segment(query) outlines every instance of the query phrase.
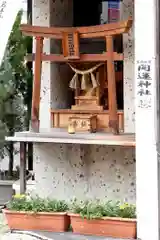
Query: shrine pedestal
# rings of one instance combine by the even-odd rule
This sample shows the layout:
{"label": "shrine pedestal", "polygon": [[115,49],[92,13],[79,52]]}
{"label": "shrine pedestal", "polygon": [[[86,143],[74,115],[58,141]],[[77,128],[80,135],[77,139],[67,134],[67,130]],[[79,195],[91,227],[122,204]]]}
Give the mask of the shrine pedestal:
{"label": "shrine pedestal", "polygon": [[[80,110],[64,109],[55,109],[51,111],[52,127],[55,128],[66,128],[67,130],[69,123],[69,119],[75,117],[80,119],[88,117],[90,115],[96,115],[97,117],[97,128],[96,126],[97,131],[109,132],[110,130],[108,124],[109,126],[109,111],[105,110],[101,111],[92,110],[88,111],[87,109],[85,110]],[[119,129],[120,132],[124,132],[124,116],[123,111],[118,111],[118,115]]]}

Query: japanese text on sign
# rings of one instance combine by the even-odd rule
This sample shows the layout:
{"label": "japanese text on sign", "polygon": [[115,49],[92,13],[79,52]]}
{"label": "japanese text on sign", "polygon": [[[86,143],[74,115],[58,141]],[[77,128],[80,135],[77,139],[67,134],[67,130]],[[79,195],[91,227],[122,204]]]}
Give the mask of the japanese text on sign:
{"label": "japanese text on sign", "polygon": [[138,103],[138,107],[143,108],[150,108],[151,106],[151,90],[152,86],[151,71],[151,61],[137,61],[137,77],[136,75],[137,81],[137,91]]}
{"label": "japanese text on sign", "polygon": [[6,0],[5,2],[4,0],[0,6],[0,18],[2,18],[2,15],[6,6],[7,2],[6,4]]}

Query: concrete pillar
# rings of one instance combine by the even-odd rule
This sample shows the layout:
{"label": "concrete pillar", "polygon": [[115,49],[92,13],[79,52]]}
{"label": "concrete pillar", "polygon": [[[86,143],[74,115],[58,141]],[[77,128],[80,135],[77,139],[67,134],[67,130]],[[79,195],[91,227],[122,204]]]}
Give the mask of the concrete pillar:
{"label": "concrete pillar", "polygon": [[[41,88],[41,92],[40,111],[40,128],[50,128],[50,114],[49,110],[50,106],[50,96],[51,96],[50,92],[51,78],[50,79],[51,71],[51,63],[49,62],[43,62],[42,65],[42,69]],[[41,1],[39,0],[33,0],[32,4],[32,25],[43,26],[50,26],[50,0]],[[50,53],[50,40],[46,39],[44,41],[44,46],[43,51],[46,53]]]}
{"label": "concrete pillar", "polygon": [[[68,91],[69,87],[69,82],[72,78],[72,74],[73,74],[69,66],[65,63],[52,63],[51,66],[51,107],[55,109],[58,108],[58,109],[65,108],[70,108],[70,103],[71,105],[70,99],[71,91]],[[52,26],[65,27],[69,27],[73,25],[73,0],[68,0],[60,1],[62,0],[58,0],[54,1],[51,1],[50,10],[51,14],[50,21],[50,25]],[[63,51],[61,51],[62,45],[59,40],[51,40],[51,53],[55,53],[59,54]]]}
{"label": "concrete pillar", "polygon": [[135,22],[134,20],[135,28],[135,87],[136,109],[136,167],[137,189],[137,229],[138,239],[145,240],[159,240],[159,232],[158,199],[159,186],[158,183],[158,161],[156,145],[157,145],[157,94],[158,80],[157,69],[158,60],[157,43],[158,39],[156,33],[158,33],[158,21],[156,21],[156,11],[158,7],[156,0],[134,0],[135,8]]}
{"label": "concrete pillar", "polygon": [[[50,107],[57,108],[64,108],[68,106],[65,104],[69,102],[69,95],[67,90],[66,92],[66,88],[68,88],[68,83],[70,76],[68,73],[70,69],[66,64],[62,63],[57,64],[48,62],[43,62],[42,68],[41,89],[40,114],[40,129],[49,129],[51,126]],[[44,26],[72,26],[73,20],[73,13],[72,9],[73,1],[67,0],[63,1],[59,0],[44,0],[46,1],[38,0],[33,0],[33,15],[32,17],[33,25]],[[45,39],[44,43],[44,47],[43,51],[48,54],[49,53],[60,53],[60,42],[58,41]]]}
{"label": "concrete pillar", "polygon": [[[134,133],[135,131],[135,107],[133,103],[134,101],[135,96],[134,91],[134,27],[132,27],[129,33],[130,34],[124,34],[123,37],[123,41],[124,61],[124,111],[124,129],[125,133]],[[130,17],[134,18],[133,17],[134,7],[134,1],[132,0],[123,0],[123,2],[121,2],[120,13],[120,19],[122,20],[126,20]]]}

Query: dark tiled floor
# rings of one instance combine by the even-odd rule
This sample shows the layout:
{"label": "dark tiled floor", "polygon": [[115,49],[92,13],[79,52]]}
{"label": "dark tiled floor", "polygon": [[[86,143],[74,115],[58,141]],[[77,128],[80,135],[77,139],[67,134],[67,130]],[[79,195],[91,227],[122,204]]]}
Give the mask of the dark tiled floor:
{"label": "dark tiled floor", "polygon": [[121,239],[116,239],[105,237],[89,236],[80,235],[71,233],[72,232],[58,233],[44,232],[36,231],[35,233],[39,235],[41,235],[51,239],[58,240],[123,240]]}

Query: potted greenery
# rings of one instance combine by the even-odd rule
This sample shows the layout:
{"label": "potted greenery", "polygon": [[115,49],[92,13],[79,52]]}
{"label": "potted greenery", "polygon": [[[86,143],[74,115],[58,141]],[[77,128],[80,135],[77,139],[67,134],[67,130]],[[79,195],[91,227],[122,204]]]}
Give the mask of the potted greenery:
{"label": "potted greenery", "polygon": [[37,197],[31,197],[23,195],[15,195],[12,199],[6,206],[6,207],[3,211],[5,215],[8,225],[11,230],[15,229],[18,230],[38,230],[53,231],[62,232],[68,230],[70,224],[70,220],[69,217],[66,212],[68,210],[68,206],[67,205],[64,201],[52,199],[44,199]]}
{"label": "potted greenery", "polygon": [[75,200],[71,208],[71,212],[69,215],[71,220],[71,224],[73,232],[82,234],[95,235],[123,238],[136,238],[136,209],[135,205],[130,204],[126,203],[120,204],[120,202],[115,202],[109,201],[105,203],[100,203],[99,201],[93,202],[88,201],[79,203]]}

